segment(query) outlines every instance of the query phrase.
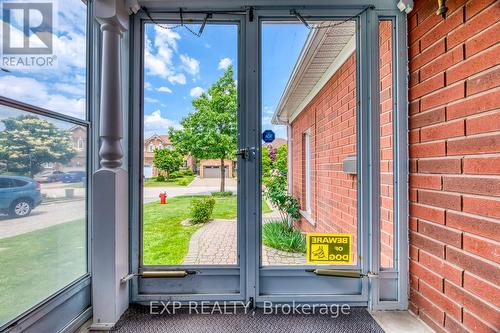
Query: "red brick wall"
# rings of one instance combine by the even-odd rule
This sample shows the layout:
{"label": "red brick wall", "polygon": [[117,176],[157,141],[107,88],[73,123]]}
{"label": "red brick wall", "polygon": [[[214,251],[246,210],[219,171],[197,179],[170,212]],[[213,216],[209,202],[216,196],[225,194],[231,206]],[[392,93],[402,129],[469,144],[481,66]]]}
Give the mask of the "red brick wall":
{"label": "red brick wall", "polygon": [[348,156],[356,154],[356,73],[355,54],[352,54],[331,78],[296,119],[292,122],[292,143],[293,171],[292,192],[300,201],[303,209],[305,209],[305,182],[303,178],[303,140],[305,131],[309,128],[311,139],[311,199],[312,218],[315,222],[315,226],[303,219],[296,224],[302,231],[324,233],[328,232],[357,233],[356,202],[356,176],[347,174],[342,171],[342,161]]}
{"label": "red brick wall", "polygon": [[410,309],[437,331],[460,332],[492,332],[500,330],[500,189],[500,46],[500,3],[491,0],[445,1],[449,9],[446,20],[436,15],[437,0],[415,0],[415,9],[408,15],[410,87],[409,127],[410,155]]}
{"label": "red brick wall", "polygon": [[381,266],[387,268],[392,268],[394,260],[394,216],[393,211],[394,207],[393,192],[393,111],[393,95],[392,82],[393,78],[392,63],[392,31],[393,27],[391,21],[381,21],[379,24],[379,43],[380,65],[380,184],[380,222],[381,232],[380,236],[381,242]]}

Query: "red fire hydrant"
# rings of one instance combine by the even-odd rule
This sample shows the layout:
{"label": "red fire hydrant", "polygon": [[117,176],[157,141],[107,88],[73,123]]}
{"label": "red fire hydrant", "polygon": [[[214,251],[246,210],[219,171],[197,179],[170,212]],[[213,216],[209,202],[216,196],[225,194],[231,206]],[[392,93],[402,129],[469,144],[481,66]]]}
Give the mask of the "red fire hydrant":
{"label": "red fire hydrant", "polygon": [[160,204],[166,204],[167,200],[167,195],[164,191],[162,194],[161,192],[159,196],[160,200]]}

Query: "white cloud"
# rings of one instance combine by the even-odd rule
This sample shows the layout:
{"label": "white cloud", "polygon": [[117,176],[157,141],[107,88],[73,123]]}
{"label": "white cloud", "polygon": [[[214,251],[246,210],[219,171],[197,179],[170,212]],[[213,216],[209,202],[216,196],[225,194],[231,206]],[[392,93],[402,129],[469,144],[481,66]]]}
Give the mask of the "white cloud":
{"label": "white cloud", "polygon": [[190,74],[194,76],[198,75],[200,70],[200,62],[196,59],[195,59],[183,54],[184,55],[180,55],[180,58],[183,65],[184,70]]}
{"label": "white cloud", "polygon": [[144,132],[146,137],[152,135],[153,133],[162,134],[167,134],[168,128],[172,127],[177,129],[181,129],[181,125],[175,121],[163,117],[160,110],[156,110],[149,115],[144,115]]}
{"label": "white cloud", "polygon": [[164,46],[167,45],[172,48],[172,49],[177,50],[177,40],[181,40],[181,36],[178,33],[171,29],[164,29],[156,25],[155,26],[155,46],[159,48]]}
{"label": "white cloud", "polygon": [[190,90],[190,96],[196,98],[200,97],[203,92],[204,94],[204,89],[200,87],[195,87]]}
{"label": "white cloud", "polygon": [[263,113],[269,115],[273,115],[274,113],[274,107],[272,106],[264,106],[263,111]]}
{"label": "white cloud", "polygon": [[144,81],[144,88],[147,90],[152,90],[152,84],[150,82],[146,81],[145,83]]}
{"label": "white cloud", "polygon": [[163,86],[160,87],[156,89],[158,92],[171,93],[172,93],[172,90],[170,88]]}
{"label": "white cloud", "polygon": [[186,79],[184,74],[180,73],[174,75],[170,75],[168,78],[168,81],[173,84],[177,83],[182,85],[186,84]]}
{"label": "white cloud", "polygon": [[20,77],[16,77],[12,75],[5,76],[0,76],[0,91],[8,92],[9,98],[38,106],[50,110],[80,118],[84,118],[85,112],[85,98],[69,98],[63,95],[59,94],[50,93],[47,85],[43,82],[38,81],[32,78]]}
{"label": "white cloud", "polygon": [[173,64],[173,57],[174,53],[177,49],[177,41],[181,38],[179,34],[171,30],[163,29],[155,25],[154,34],[154,40],[152,41],[148,38],[146,38],[145,56],[145,66],[147,74],[160,77],[168,80],[169,82],[174,83],[185,84],[185,77],[183,74],[177,73]]}
{"label": "white cloud", "polygon": [[75,84],[59,83],[55,83],[54,86],[55,89],[61,92],[70,94],[78,96],[83,96],[85,93],[85,86],[82,82],[82,84],[76,84],[76,81]]}
{"label": "white cloud", "polygon": [[157,103],[160,101],[154,98],[148,97],[146,97],[144,98],[145,102],[150,103]]}
{"label": "white cloud", "polygon": [[218,65],[218,69],[226,70],[228,67],[232,65],[232,61],[231,59],[226,57],[220,60]]}

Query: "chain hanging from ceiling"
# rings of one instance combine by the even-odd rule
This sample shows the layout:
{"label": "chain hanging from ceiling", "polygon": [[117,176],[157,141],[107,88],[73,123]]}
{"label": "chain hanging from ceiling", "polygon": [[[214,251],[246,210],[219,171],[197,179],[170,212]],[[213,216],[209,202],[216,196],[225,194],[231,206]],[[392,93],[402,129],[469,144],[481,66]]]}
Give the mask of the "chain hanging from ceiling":
{"label": "chain hanging from ceiling", "polygon": [[[160,28],[167,30],[174,30],[180,28],[184,28],[192,34],[197,37],[201,37],[205,27],[208,19],[212,18],[213,12],[204,12],[205,16],[201,24],[200,28],[197,32],[185,24],[182,9],[179,9],[179,15],[180,23],[176,24],[163,24],[154,19],[146,8],[142,7],[141,9],[146,15],[154,24]],[[290,10],[290,14],[296,17],[299,21],[303,23],[306,28],[310,30],[326,29],[339,26],[347,22],[351,21],[365,12],[370,9],[375,9],[375,5],[369,5],[364,8],[356,14],[346,18],[340,21],[335,21],[332,23],[325,24],[325,21],[318,24],[312,24],[308,23],[304,17],[295,9]],[[250,14],[253,18],[253,10],[254,9],[250,8]]]}

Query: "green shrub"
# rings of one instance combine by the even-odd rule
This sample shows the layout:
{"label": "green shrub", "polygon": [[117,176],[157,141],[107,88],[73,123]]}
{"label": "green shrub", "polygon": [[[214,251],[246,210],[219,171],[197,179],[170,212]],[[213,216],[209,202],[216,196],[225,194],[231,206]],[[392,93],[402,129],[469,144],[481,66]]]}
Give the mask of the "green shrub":
{"label": "green shrub", "polygon": [[305,237],[297,230],[292,227],[289,227],[287,221],[275,221],[263,224],[262,227],[262,241],[264,245],[283,251],[289,252],[306,253],[306,246]]}
{"label": "green shrub", "polygon": [[174,171],[170,173],[168,177],[171,179],[176,179],[181,177],[180,173],[178,171]]}
{"label": "green shrub", "polygon": [[234,194],[230,191],[226,191],[222,192],[211,192],[211,195],[215,197],[229,197],[233,195]]}
{"label": "green shrub", "polygon": [[183,186],[187,186],[190,182],[189,180],[185,178],[182,178],[178,180],[177,183],[179,185]]}
{"label": "green shrub", "polygon": [[158,175],[155,179],[155,181],[159,182],[163,182],[165,181],[165,177],[162,175]]}
{"label": "green shrub", "polygon": [[179,171],[179,174],[182,176],[193,176],[194,174],[192,170],[190,169],[187,169]]}
{"label": "green shrub", "polygon": [[208,196],[201,199],[193,199],[191,206],[191,220],[193,224],[205,223],[210,219],[215,205],[215,198],[211,196]]}

